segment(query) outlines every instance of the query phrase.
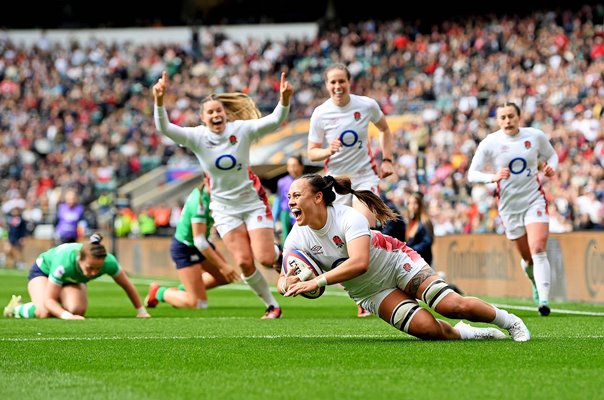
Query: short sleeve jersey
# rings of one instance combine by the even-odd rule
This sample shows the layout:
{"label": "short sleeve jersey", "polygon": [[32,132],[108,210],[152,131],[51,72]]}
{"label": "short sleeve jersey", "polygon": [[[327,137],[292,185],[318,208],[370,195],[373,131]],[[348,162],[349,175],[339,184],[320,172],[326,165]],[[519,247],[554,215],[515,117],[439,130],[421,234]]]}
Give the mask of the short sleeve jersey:
{"label": "short sleeve jersey", "polygon": [[350,103],[340,108],[329,99],[315,109],[311,116],[309,133],[308,138],[309,142],[322,144],[329,143],[338,137],[342,143],[341,150],[330,156],[325,162],[325,173],[335,176],[344,175],[350,176],[363,175],[371,171],[377,174],[377,167],[369,145],[369,135],[368,130],[370,122],[377,123],[384,115],[378,104],[374,99],[365,96],[350,95]]}
{"label": "short sleeve jersey", "polygon": [[472,160],[469,170],[483,171],[486,166],[490,164],[495,172],[502,168],[506,167],[510,169],[510,178],[498,181],[497,194],[499,202],[499,211],[506,214],[512,214],[524,212],[534,201],[540,197],[545,198],[538,172],[538,159],[546,160],[555,154],[555,150],[547,138],[544,132],[538,129],[523,126],[516,135],[512,136],[506,134],[502,129],[488,135],[481,141]]}
{"label": "short sleeve jersey", "polygon": [[328,215],[326,225],[318,231],[306,226],[294,225],[284,244],[284,253],[291,249],[299,249],[308,253],[313,259],[317,261],[324,271],[329,271],[348,259],[348,246],[351,241],[362,236],[371,236],[370,245],[370,258],[368,271],[361,275],[341,283],[353,298],[357,299],[373,295],[385,289],[386,282],[396,281],[397,269],[404,266],[409,257],[414,261],[421,261],[421,256],[411,249],[405,243],[376,231],[370,230],[367,220],[361,213],[349,206],[337,204],[328,207]]}
{"label": "short sleeve jersey", "polygon": [[50,281],[58,285],[62,285],[68,283],[86,283],[99,277],[105,274],[115,277],[120,273],[121,268],[115,256],[111,254],[106,255],[103,265],[98,274],[91,278],[86,277],[81,270],[79,265],[78,258],[80,251],[83,247],[83,243],[67,243],[55,247],[41,254],[37,260],[37,264],[41,271],[48,275]]}
{"label": "short sleeve jersey", "polygon": [[209,207],[210,196],[205,187],[201,193],[198,187],[192,190],[185,202],[179,221],[176,228],[175,237],[177,240],[190,246],[194,246],[194,241],[192,229],[192,223],[206,223],[206,237],[209,237],[214,221],[211,215]]}

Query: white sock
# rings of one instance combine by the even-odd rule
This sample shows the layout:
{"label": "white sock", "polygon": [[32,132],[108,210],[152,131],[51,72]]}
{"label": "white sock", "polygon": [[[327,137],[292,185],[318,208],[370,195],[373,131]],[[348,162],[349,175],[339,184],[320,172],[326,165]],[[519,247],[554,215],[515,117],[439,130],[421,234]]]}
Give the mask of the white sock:
{"label": "white sock", "polygon": [[547,252],[543,252],[532,255],[534,268],[533,269],[535,279],[535,283],[539,296],[539,304],[547,304],[549,300],[550,284],[551,276],[550,265],[547,256]]}
{"label": "white sock", "polygon": [[248,277],[241,275],[244,282],[248,284],[257,295],[263,300],[267,307],[272,305],[277,308],[280,307],[278,303],[271,292],[267,282],[263,276],[257,268],[254,273]]}
{"label": "white sock", "polygon": [[198,299],[197,302],[197,309],[206,309],[208,308],[208,304],[207,300]]}
{"label": "white sock", "polygon": [[534,286],[535,284],[535,280],[533,270],[534,270],[533,265],[534,264],[529,264],[523,259],[521,259],[521,266],[523,270],[526,275],[531,281]]}
{"label": "white sock", "polygon": [[504,310],[498,308],[492,305],[491,305],[494,309],[496,313],[495,319],[490,323],[494,324],[500,328],[504,329],[508,329],[512,324],[513,323],[513,319],[511,316],[511,314]]}
{"label": "white sock", "polygon": [[475,333],[473,329],[468,325],[464,323],[460,324],[456,324],[454,328],[457,329],[460,334],[462,340],[474,339],[475,337]]}

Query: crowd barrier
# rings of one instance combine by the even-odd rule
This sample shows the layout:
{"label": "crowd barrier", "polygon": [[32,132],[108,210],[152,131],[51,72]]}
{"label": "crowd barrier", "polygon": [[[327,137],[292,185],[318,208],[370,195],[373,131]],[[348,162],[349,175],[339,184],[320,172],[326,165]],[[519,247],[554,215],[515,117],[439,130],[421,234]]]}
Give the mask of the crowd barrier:
{"label": "crowd barrier", "polygon": [[[445,272],[448,281],[457,285],[467,294],[524,298],[531,298],[531,287],[520,266],[520,258],[513,244],[506,239],[504,235],[485,234],[483,235],[453,235],[436,238],[433,249],[434,253],[433,267],[437,270]],[[604,303],[604,232],[598,231],[551,234],[548,243],[548,254],[552,271],[551,299],[559,301],[573,301],[599,303]],[[176,270],[172,265],[169,249],[170,238],[143,238],[137,239],[127,238],[117,239],[115,249],[109,237],[105,243],[110,251],[114,250],[123,268],[132,275],[154,278],[177,278]],[[49,240],[27,238],[24,247],[24,257],[29,268],[38,254],[53,245]],[[273,270],[261,267],[260,270],[273,285],[279,276]],[[228,261],[233,262],[220,240],[214,242],[225,255]]]}
{"label": "crowd barrier", "polygon": [[[434,246],[434,266],[437,270],[446,272],[447,281],[457,284],[464,292],[479,296],[481,295],[531,298],[531,286],[520,266],[520,257],[513,243],[509,241],[503,235],[485,234],[483,235],[454,235],[436,238]],[[550,297],[554,300],[604,303],[604,231],[586,231],[561,234],[551,234],[547,246],[548,257],[550,261],[552,276]]]}

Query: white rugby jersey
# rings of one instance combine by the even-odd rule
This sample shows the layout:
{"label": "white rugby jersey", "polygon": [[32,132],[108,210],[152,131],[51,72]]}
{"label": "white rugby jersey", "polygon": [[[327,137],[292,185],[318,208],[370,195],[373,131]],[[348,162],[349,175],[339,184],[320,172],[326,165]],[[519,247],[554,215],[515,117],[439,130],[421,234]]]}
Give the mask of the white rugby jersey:
{"label": "white rugby jersey", "polygon": [[368,142],[369,138],[368,131],[369,122],[377,123],[384,115],[375,99],[364,96],[360,96],[351,94],[349,103],[343,107],[337,106],[330,98],[315,109],[311,115],[308,141],[313,143],[328,144],[335,138],[339,138],[343,144],[340,150],[325,160],[325,173],[334,176],[345,176],[365,175],[372,171],[377,175],[377,167]]}
{"label": "white rugby jersey", "polygon": [[258,180],[251,170],[249,163],[250,146],[256,138],[276,130],[288,115],[289,107],[284,107],[279,103],[271,114],[259,119],[249,120],[239,120],[227,123],[224,131],[219,134],[214,133],[204,125],[193,127],[181,127],[170,122],[165,108],[156,106],[154,110],[154,116],[156,128],[175,142],[192,150],[198,159],[202,168],[210,177],[211,198],[213,202],[243,210],[259,201],[259,190],[262,188],[253,186]]}
{"label": "white rugby jersey", "polygon": [[[356,300],[371,296],[385,289],[396,287],[391,283],[396,281],[397,272],[402,268],[408,271],[414,268],[410,261],[422,265],[426,264],[419,254],[414,251],[403,242],[377,231],[370,230],[367,220],[361,213],[349,206],[337,204],[328,207],[327,221],[324,227],[319,230],[315,230],[307,226],[294,225],[284,244],[284,253],[291,249],[297,249],[305,251],[320,265],[324,272],[331,270],[348,258],[348,244],[351,240],[367,235],[371,235],[369,266],[367,272],[355,278],[341,283],[352,298]],[[402,282],[403,287],[409,282]]]}
{"label": "white rugby jersey", "polygon": [[[545,197],[538,174],[538,159],[545,160],[554,170],[558,164],[558,158],[556,152],[543,131],[535,128],[521,127],[517,135],[511,136],[506,134],[503,130],[499,130],[486,136],[480,143],[472,160],[468,173],[469,182],[490,182],[494,174],[500,169],[506,167],[510,169],[510,177],[499,181],[497,187],[497,194],[499,205],[499,212],[507,214],[523,213],[538,197]],[[490,163],[493,168],[493,173],[483,173],[484,167]]]}

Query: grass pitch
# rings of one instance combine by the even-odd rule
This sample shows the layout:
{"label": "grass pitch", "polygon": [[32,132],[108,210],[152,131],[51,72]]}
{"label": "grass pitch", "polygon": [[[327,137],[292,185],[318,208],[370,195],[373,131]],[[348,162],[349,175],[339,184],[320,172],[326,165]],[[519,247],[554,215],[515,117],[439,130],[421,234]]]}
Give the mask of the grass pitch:
{"label": "grass pitch", "polygon": [[[162,303],[151,311],[152,319],[138,319],[124,292],[109,278],[89,283],[89,308],[86,321],[0,319],[0,399],[303,399],[515,399],[604,399],[604,305],[555,303],[550,317],[539,317],[529,300],[486,299],[522,317],[533,334],[533,340],[518,344],[511,340],[485,341],[424,342],[396,330],[374,316],[362,319],[356,318],[356,305],[339,289],[330,287],[324,296],[316,300],[278,297],[285,312],[281,320],[261,321],[264,305],[246,286],[238,284],[210,290],[208,310],[179,310]],[[26,272],[0,270],[0,302],[4,305],[12,294],[20,294],[27,300]],[[150,280],[134,279],[142,298]]]}

